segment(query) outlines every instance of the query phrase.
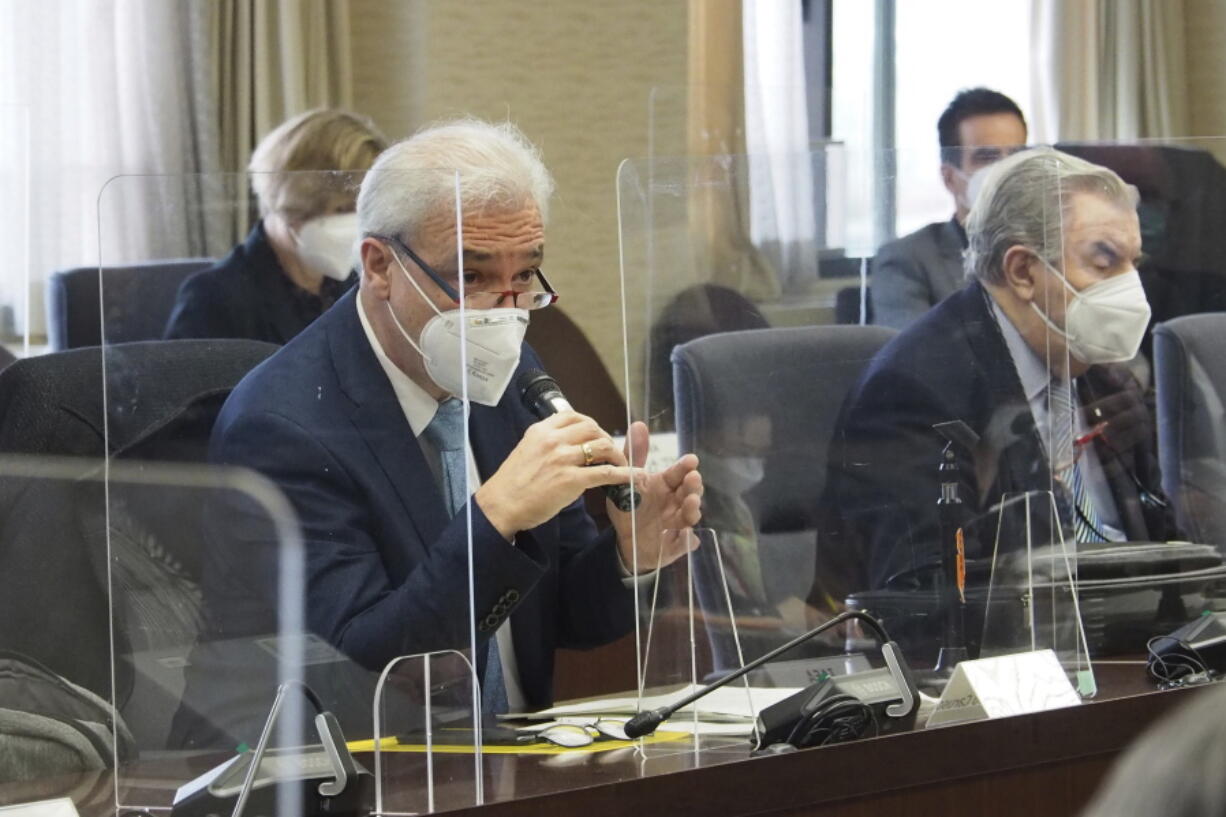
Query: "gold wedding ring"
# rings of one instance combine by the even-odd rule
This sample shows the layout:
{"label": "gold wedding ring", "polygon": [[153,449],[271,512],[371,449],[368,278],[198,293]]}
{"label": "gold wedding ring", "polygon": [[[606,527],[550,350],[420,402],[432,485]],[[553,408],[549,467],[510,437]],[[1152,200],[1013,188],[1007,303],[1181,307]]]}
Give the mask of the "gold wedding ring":
{"label": "gold wedding ring", "polygon": [[584,458],[584,466],[591,466],[595,460],[590,442],[584,442],[581,444],[581,448]]}

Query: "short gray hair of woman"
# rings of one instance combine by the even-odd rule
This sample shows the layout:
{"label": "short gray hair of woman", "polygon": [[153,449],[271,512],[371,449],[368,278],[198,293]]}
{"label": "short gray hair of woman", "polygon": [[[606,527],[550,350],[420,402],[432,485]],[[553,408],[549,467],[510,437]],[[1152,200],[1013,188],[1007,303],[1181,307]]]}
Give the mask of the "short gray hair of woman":
{"label": "short gray hair of woman", "polygon": [[1003,258],[1010,248],[1019,245],[1027,247],[1058,269],[1061,264],[1063,223],[1072,195],[1078,193],[1096,194],[1126,209],[1135,209],[1138,199],[1137,191],[1111,170],[1049,147],[1038,147],[1014,154],[991,166],[973,199],[966,226],[968,243],[964,264],[967,275],[994,284],[1004,284]]}
{"label": "short gray hair of woman", "polygon": [[496,123],[467,118],[431,125],[386,150],[364,178],[358,197],[357,209],[360,232],[364,235],[385,235],[398,237],[412,245],[425,221],[442,213],[454,212],[458,183],[461,212],[509,212],[534,204],[545,223],[554,183],[537,150],[516,126],[508,122]]}

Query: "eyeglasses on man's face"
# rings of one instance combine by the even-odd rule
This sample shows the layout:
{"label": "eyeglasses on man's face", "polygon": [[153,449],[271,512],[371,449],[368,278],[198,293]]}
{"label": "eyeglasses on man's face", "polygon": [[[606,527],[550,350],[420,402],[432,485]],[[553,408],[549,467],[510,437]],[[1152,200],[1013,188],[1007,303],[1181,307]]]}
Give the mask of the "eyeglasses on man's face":
{"label": "eyeglasses on man's face", "polygon": [[[513,289],[501,291],[488,291],[477,289],[481,284],[474,282],[472,289],[466,282],[463,302],[465,309],[487,309],[511,307],[528,310],[536,310],[552,305],[559,297],[539,268],[533,268],[518,274],[513,281]],[[395,237],[373,234],[369,236],[385,242],[404,252],[456,305],[462,302],[459,293],[431,266],[422,260],[405,242]]]}

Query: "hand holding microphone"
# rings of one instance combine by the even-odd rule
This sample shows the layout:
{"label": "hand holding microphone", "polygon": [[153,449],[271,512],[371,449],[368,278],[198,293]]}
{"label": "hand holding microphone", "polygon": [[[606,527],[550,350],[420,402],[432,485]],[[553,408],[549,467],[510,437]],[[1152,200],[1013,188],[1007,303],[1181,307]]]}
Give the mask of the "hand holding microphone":
{"label": "hand holding microphone", "polygon": [[590,418],[562,407],[564,400],[555,385],[546,398],[552,401],[553,411],[527,429],[522,438],[494,474],[484,481],[474,496],[477,504],[492,525],[509,541],[517,533],[545,523],[578,498],[585,490],[599,486],[626,487],[634,475],[617,444]]}
{"label": "hand holding microphone", "polygon": [[[615,509],[609,516],[616,530],[622,563],[630,570],[641,572],[669,564],[698,545],[690,529],[701,519],[702,483],[696,456],[688,453],[662,472],[648,473],[629,467],[627,457],[592,419],[574,411],[554,381],[538,369],[521,373],[516,385],[527,408],[542,419],[528,428],[522,439],[495,474],[479,488],[474,498],[491,524],[509,540],[515,533],[545,523],[589,488],[601,486]],[[636,462],[645,461],[648,442],[647,428],[641,423],[634,423],[629,430],[627,447]]]}
{"label": "hand holding microphone", "polygon": [[[618,544],[623,564],[627,569],[638,572],[650,571],[669,564],[697,546],[698,540],[691,530],[701,519],[702,480],[697,470],[699,460],[692,454],[687,454],[659,473],[646,473],[632,486],[628,480],[606,483],[603,488],[611,503],[623,513],[609,515],[618,535]],[[519,377],[517,385],[527,407],[541,417],[557,416],[556,412],[568,412],[572,410],[556,383],[541,370],[528,370]],[[648,447],[647,427],[638,421],[628,429],[626,457],[637,464],[645,461]],[[589,462],[600,459],[584,448],[584,457]],[[606,435],[601,438],[602,443],[608,439]]]}
{"label": "hand holding microphone", "polygon": [[[517,380],[517,386],[525,405],[539,417],[545,419],[560,412],[570,412],[575,411],[564,396],[556,382],[544,372],[538,369],[531,369],[523,372]],[[635,491],[629,482],[603,485],[603,491],[618,509],[627,512],[641,503],[641,495]],[[585,460],[584,465],[590,467],[596,460],[592,442],[586,441],[580,445]]]}

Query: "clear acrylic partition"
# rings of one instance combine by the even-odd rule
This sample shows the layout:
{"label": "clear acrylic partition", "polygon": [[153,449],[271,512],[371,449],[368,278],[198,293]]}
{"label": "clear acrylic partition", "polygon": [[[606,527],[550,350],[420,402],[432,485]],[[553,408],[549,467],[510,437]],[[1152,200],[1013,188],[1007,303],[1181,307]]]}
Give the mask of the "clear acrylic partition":
{"label": "clear acrylic partition", "polygon": [[[382,672],[376,692],[373,743],[373,770],[377,780],[372,813],[383,815],[410,815],[475,804],[485,793],[474,785],[480,774],[481,753],[486,749],[478,720],[474,720],[474,695],[481,696],[475,668],[470,659],[471,651],[446,650],[430,653],[420,653],[392,660]],[[416,786],[395,785],[403,776],[403,769],[398,769],[396,761],[406,755],[415,756],[423,767]]]}
{"label": "clear acrylic partition", "polygon": [[[1103,540],[1101,525],[1094,525],[1091,500],[1098,462],[1077,409],[1086,365],[1071,354],[1066,325],[1073,294],[1060,275],[1064,273],[1076,287],[1086,286],[1080,278],[1091,267],[1085,246],[1081,194],[1102,192],[1103,184],[1094,182],[1062,156],[1043,147],[1014,156],[976,178],[975,214],[967,224],[972,231],[979,222],[990,232],[992,218],[1013,218],[1013,233],[1025,247],[996,259],[984,240],[976,239],[970,249],[970,261],[1000,270],[990,289],[998,321],[1026,401],[1011,429],[1031,445],[1037,441],[1030,490],[1007,491],[982,519],[994,527],[989,587],[980,646],[981,657],[1051,649],[1083,698],[1098,692],[1087,648],[1077,589],[1079,551],[1091,540]],[[1093,241],[1108,239],[1124,253],[1121,233],[1097,227]],[[1118,212],[1126,225],[1132,209],[1122,184],[1116,192],[1124,197]],[[1016,202],[1033,203],[1030,212],[1022,211]],[[1030,303],[1017,296],[1029,293]],[[960,613],[967,606],[958,599]]]}
{"label": "clear acrylic partition", "polygon": [[[1104,538],[1161,542],[1181,538],[1179,529],[1165,526],[1152,421],[1144,404],[1153,386],[1147,338],[1137,359],[1083,374],[1067,345],[1027,307],[1010,316],[988,290],[972,282],[910,334],[910,347],[885,328],[834,325],[840,288],[862,298],[859,274],[840,278],[822,264],[806,279],[768,242],[755,241],[750,226],[758,168],[811,168],[810,190],[831,190],[836,166],[896,167],[891,157],[864,158],[842,147],[826,146],[810,156],[661,156],[622,163],[618,188],[630,412],[655,432],[676,432],[679,451],[698,453],[704,478],[704,543],[694,554],[693,580],[700,589],[707,575],[724,578],[736,628],[701,614],[701,599],[719,597],[718,584],[695,592],[695,631],[706,636],[706,653],[678,639],[677,673],[729,672],[845,608],[871,612],[900,644],[920,683],[938,692],[960,659],[1033,649],[1054,648],[1083,694],[1099,689],[1087,655],[1144,654],[1147,639],[1177,627],[1179,614],[1218,608],[1220,562],[1202,545],[1163,547],[1079,541],[1067,464],[1053,464],[1048,447],[1072,441],[1074,454],[1091,463],[1090,492],[1119,491],[1125,507],[1095,525],[1123,526]],[[1172,188],[1222,171],[1208,145],[1073,146],[1082,156],[1118,167],[1125,180],[1140,187],[1141,278],[1157,317],[1177,303],[1177,282],[1196,282],[1208,303],[1222,294],[1218,272],[1194,274],[1183,240],[1202,224],[1203,243],[1217,238],[1189,203],[1217,193],[1186,194],[1176,202]],[[1075,304],[1072,295],[1037,259],[1060,266],[1073,241],[1058,204],[1069,192],[1058,172],[1027,193],[1042,205],[1025,257],[1042,287],[1034,290],[1035,308],[1058,318]],[[860,629],[819,638],[793,658],[813,666],[848,653],[875,665],[877,646]],[[838,194],[847,202],[841,235],[859,234],[863,218],[878,219],[879,197],[843,180]],[[1223,404],[1202,363],[1192,388],[1209,409]],[[1159,379],[1159,419],[1167,436],[1176,430]],[[1170,510],[1205,521],[1204,504],[1175,502]],[[1024,393],[1014,352],[1028,360],[1031,394]],[[1143,185],[1157,152],[1166,174]],[[1109,389],[1119,376],[1136,402],[1127,402]],[[1191,259],[1213,270],[1212,252]],[[646,650],[647,621],[640,625],[639,650]]]}
{"label": "clear acrylic partition", "polygon": [[28,356],[31,335],[32,289],[30,256],[30,110],[28,105],[0,104],[0,225],[0,246],[7,247],[8,273],[0,281],[0,343],[21,356]]}
{"label": "clear acrylic partition", "polygon": [[[1049,453],[1071,438],[1076,471],[1050,456],[1051,494],[1038,503],[1034,530],[1041,532],[1025,558],[997,567],[992,587],[1025,586],[1024,630],[1013,638],[1016,646],[1052,646],[1070,671],[1085,660],[1070,661],[1070,647],[1099,658],[1172,647],[1168,634],[1202,614],[1224,609],[1220,514],[1225,448],[1220,444],[1222,379],[1212,374],[1225,328],[1216,318],[1226,306],[1226,273],[1215,248],[1221,234],[1210,216],[1226,185],[1226,140],[1212,139],[1057,145],[1079,158],[1110,168],[1134,188],[1136,221],[1113,210],[1096,220],[1086,218],[1086,189],[1119,200],[1108,185],[1091,186],[1068,171],[1050,174],[1067,209],[1062,229],[1050,231],[1048,261],[1069,274],[1078,288],[1129,269],[1131,258],[1118,263],[1094,247],[1138,240],[1144,256],[1135,267],[1153,318],[1133,358],[1127,351],[1096,353],[1091,345],[1111,341],[1118,314],[1102,313],[1093,321],[1064,327],[1075,336],[1066,344],[1057,332],[1046,332],[1046,360],[1053,384],[1047,403],[1050,418],[1038,428]],[[1058,286],[1039,305],[1059,314],[1093,309],[1089,302],[1078,304],[1067,287]],[[997,633],[984,632],[985,644],[1006,628],[988,623]],[[1071,386],[1059,373],[1071,370],[1076,377]]]}
{"label": "clear acrylic partition", "polygon": [[[69,605],[15,593],[7,602],[27,609],[5,611],[4,645],[82,687],[80,710],[107,732],[95,745],[106,748],[105,765],[114,767],[113,807],[165,813],[176,803],[176,792],[201,774],[256,747],[280,684],[316,680],[326,656],[302,631],[304,561],[291,507],[271,484],[252,473],[206,466],[132,461],[5,456],[0,462],[0,517],[9,568],[29,588],[55,587]],[[269,754],[320,741],[311,734],[308,701],[289,698],[271,737]],[[298,787],[264,787],[251,801],[265,814],[301,814]],[[232,789],[237,784],[232,773],[218,784]]]}
{"label": "clear acrylic partition", "polygon": [[[1127,546],[1077,542],[1078,595],[1090,654],[1095,657],[1171,647],[1173,640],[1163,637],[1201,615],[1226,609],[1222,559],[1226,528],[1221,497],[1226,496],[1226,445],[1222,445],[1222,397],[1226,394],[1219,353],[1226,328],[1219,319],[1226,308],[1226,272],[1218,214],[1226,189],[1226,138],[1211,137],[1122,143],[1056,145],[1069,153],[1111,169],[1135,189],[1137,220],[1143,256],[1136,269],[1152,314],[1149,327],[1134,358],[1113,366],[1113,380],[1092,371],[1079,378],[1082,406],[1077,433],[1093,440],[1085,449],[1096,454],[1112,490],[1115,507],[1098,513],[1108,539],[1123,531]],[[1076,237],[1066,228],[1064,253],[1068,262],[1086,264]],[[1111,389],[1125,370],[1140,387]]]}
{"label": "clear acrylic partition", "polygon": [[[201,534],[224,542],[208,544],[221,580],[203,587],[205,605],[216,592],[221,622],[207,626],[198,648],[202,689],[235,688],[244,705],[235,726],[208,711],[203,720],[222,722],[205,745],[215,749],[255,746],[273,698],[253,679],[265,654],[274,653],[336,719],[361,768],[374,775],[375,732],[385,739],[413,736],[430,723],[467,724],[473,740],[465,757],[433,766],[433,751],[381,751],[379,781],[363,773],[349,791],[371,809],[380,793],[388,813],[422,808],[396,801],[445,781],[444,805],[481,803],[480,696],[471,668],[484,666],[484,655],[473,662],[474,645],[487,646],[472,600],[483,557],[491,551],[488,525],[472,536],[467,503],[452,517],[445,492],[467,498],[475,487],[462,459],[450,487],[435,447],[419,447],[381,360],[371,351],[362,316],[393,363],[407,347],[396,320],[419,345],[425,316],[407,274],[443,310],[452,302],[419,265],[422,261],[453,287],[462,238],[455,172],[442,169],[413,176],[390,172],[376,182],[386,191],[442,189],[443,210],[428,234],[412,236],[397,222],[352,237],[351,267],[360,265],[361,239],[379,255],[390,301],[375,296],[360,310],[355,273],[343,282],[324,277],[317,296],[292,291],[267,242],[253,231],[251,188],[259,186],[296,205],[282,213],[292,243],[313,216],[352,209],[363,174],[340,172],[174,177],[117,177],[100,195],[102,354],[107,446],[114,457],[221,463],[257,472],[282,494],[294,517],[293,534],[301,544],[296,576],[303,583],[297,620],[267,623],[277,551],[267,529],[251,529],[250,514],[221,501]],[[179,297],[173,312],[163,295],[177,290],[184,274],[165,258],[227,254],[233,245],[203,250],[214,226],[248,247],[247,275],[268,276],[246,315],[219,316],[209,297]],[[321,310],[329,328],[314,335],[319,351],[273,360],[222,413],[222,403],[242,377],[278,349],[271,344],[235,339],[183,339],[170,342],[121,342],[143,308],[162,309],[164,322],[193,328],[245,323],[264,336],[287,340]],[[461,382],[463,329],[436,335],[434,381]],[[469,443],[462,416],[449,445],[472,449],[482,469],[489,442]],[[291,689],[280,717],[292,725],[309,700]],[[461,650],[467,657],[447,670],[421,656]],[[172,517],[194,532],[195,517],[181,511]],[[105,274],[116,268],[139,271],[135,290],[130,276]],[[304,269],[321,270],[318,260],[299,252]],[[112,491],[108,511],[117,513],[121,496]],[[308,744],[315,726],[305,721]]]}
{"label": "clear acrylic partition", "polygon": [[[135,743],[135,762],[116,766],[117,807],[160,810],[182,801],[176,790],[210,768],[240,755],[235,770],[264,750],[262,765],[321,749],[321,740],[312,723],[315,712],[300,686],[315,690],[322,708],[346,718],[339,695],[348,695],[352,663],[305,628],[304,554],[293,510],[275,486],[256,474],[210,466],[111,460],[104,465],[105,516],[110,586],[115,704]],[[253,791],[249,803],[276,814],[292,814],[303,807],[297,783]],[[176,787],[154,793],[142,790],[150,766],[171,777]],[[232,771],[217,780],[218,793],[242,787],[243,778]],[[278,716],[266,735],[266,725],[282,688],[287,689]]]}
{"label": "clear acrylic partition", "polygon": [[[438,455],[440,528],[430,557],[451,574],[445,579],[433,570],[434,580],[447,583],[422,592],[455,599],[452,610],[439,610],[413,627],[422,631],[409,642],[416,646],[385,665],[374,709],[376,732],[381,737],[376,811],[384,815],[414,814],[486,802],[483,753],[497,731],[496,715],[510,710],[497,689],[509,690],[500,672],[512,649],[507,629],[505,653],[494,636],[512,605],[502,578],[507,556],[517,556],[485,521],[477,504],[469,499],[479,486],[477,471],[489,477],[497,467],[489,438],[471,433],[474,426],[488,427],[492,411],[490,392],[498,393],[496,368],[482,352],[491,345],[488,334],[500,318],[481,314],[465,296],[457,304],[442,294],[440,285],[425,274],[417,262],[401,255],[407,269],[436,303],[453,309],[457,319],[448,332],[424,334],[421,317],[416,328],[404,325],[429,357],[427,378],[449,395],[431,421],[441,423],[448,410],[454,412],[453,438],[445,445],[427,429],[422,436]],[[472,291],[463,281],[464,221],[459,195],[464,182],[452,171],[440,171],[431,178],[449,194],[440,211],[443,225],[406,238],[412,251],[456,294]],[[395,785],[403,776],[393,761],[408,754],[425,764],[416,786]],[[399,306],[420,298],[398,268],[393,287],[403,294]],[[446,635],[427,632],[438,625],[432,615],[443,615],[448,622]],[[405,184],[410,180],[391,175],[379,181]],[[502,315],[502,319],[515,324],[520,316]]]}
{"label": "clear acrylic partition", "polygon": [[[845,259],[853,275],[822,260],[842,252],[822,239],[842,231],[815,229],[812,190],[833,194],[846,149],[829,144],[809,154],[654,157],[623,162],[619,172],[619,207],[631,415],[645,420],[653,434],[676,434],[680,453],[697,453],[704,481],[703,518],[697,550],[660,573],[661,584],[640,586],[638,639],[640,687],[649,693],[662,683],[700,683],[724,676],[792,640],[844,608],[844,598],[868,584],[815,588],[820,502],[827,479],[824,463],[843,395],[890,333],[871,327],[835,325],[838,291],[849,286],[859,300],[859,260]],[[720,691],[736,694],[752,719],[765,706],[821,677],[864,671],[881,665],[879,648],[870,639],[845,647],[849,633],[833,629],[748,675],[751,696],[739,682]],[[793,241],[755,240],[750,223],[755,204],[754,188],[772,177],[779,186],[775,200],[787,200],[794,177],[803,177],[804,206],[776,214],[793,225]],[[699,715],[714,714],[715,700],[697,703]],[[934,499],[938,446],[931,463]],[[644,746],[644,751],[668,751],[667,746]]]}
{"label": "clear acrylic partition", "polygon": [[[729,667],[720,663],[720,646],[739,657],[743,655],[741,639],[752,639],[754,622],[743,619],[731,605],[727,574],[736,568],[725,560],[740,554],[726,553],[718,530],[699,528],[685,534],[697,545],[694,551],[672,563],[658,568],[651,579],[640,581],[636,590],[639,616],[638,685],[638,711],[673,703],[727,674]],[[715,693],[682,708],[639,743],[639,750],[645,758],[723,750],[744,752],[755,737],[755,700],[760,701],[764,693],[751,690],[749,677],[732,682]],[[719,636],[719,645],[714,644],[712,633]]]}
{"label": "clear acrylic partition", "polygon": [[[982,623],[982,630],[968,635],[978,636],[978,657],[985,658],[1050,649],[1083,699],[1095,696],[1098,688],[1089,652],[1078,577],[1078,545],[1071,528],[1065,527],[1061,513],[1063,499],[1050,489],[1003,495],[995,515],[996,523],[986,597],[972,624]],[[950,602],[957,605],[961,626],[965,628],[969,603],[958,599]]]}
{"label": "clear acrylic partition", "polygon": [[[104,730],[114,701],[109,627],[107,542],[102,462],[95,460],[72,461],[8,454],[0,458],[0,533],[3,537],[6,591],[0,597],[0,646],[76,684],[92,721]],[[15,764],[6,768],[17,770],[16,780],[5,779],[6,784],[24,780],[52,786],[77,764],[60,765],[55,757],[40,758],[31,750],[31,763],[24,772]],[[110,809],[114,795],[107,783],[99,793],[77,784],[63,794],[89,799],[101,809]],[[108,748],[100,742],[95,763],[111,765]],[[20,709],[23,703],[7,699],[0,704],[5,709]],[[117,678],[125,694],[131,683],[131,675]],[[123,760],[132,759],[132,742],[124,744]],[[44,799],[37,787],[27,799]],[[10,736],[8,750],[19,745],[15,736]],[[21,692],[9,686],[5,688],[15,697]]]}

